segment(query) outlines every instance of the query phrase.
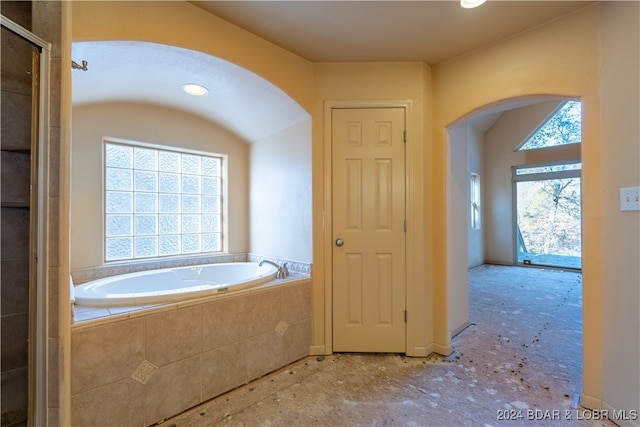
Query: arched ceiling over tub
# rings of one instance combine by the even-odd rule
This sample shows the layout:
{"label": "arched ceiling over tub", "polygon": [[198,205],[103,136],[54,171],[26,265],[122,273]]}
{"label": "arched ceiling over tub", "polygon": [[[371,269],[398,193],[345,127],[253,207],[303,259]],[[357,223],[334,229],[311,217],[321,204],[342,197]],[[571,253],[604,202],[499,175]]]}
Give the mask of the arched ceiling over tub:
{"label": "arched ceiling over tub", "polygon": [[[87,60],[87,71],[74,70],[72,74],[72,106],[106,102],[137,102],[157,104],[179,109],[208,119],[226,128],[248,142],[255,142],[309,119],[309,114],[280,89],[261,77],[243,68],[222,59],[197,51],[154,43],[134,41],[92,41],[72,43],[72,60],[79,64]],[[183,92],[182,85],[190,83],[201,85],[209,89],[206,96],[193,96]]]}

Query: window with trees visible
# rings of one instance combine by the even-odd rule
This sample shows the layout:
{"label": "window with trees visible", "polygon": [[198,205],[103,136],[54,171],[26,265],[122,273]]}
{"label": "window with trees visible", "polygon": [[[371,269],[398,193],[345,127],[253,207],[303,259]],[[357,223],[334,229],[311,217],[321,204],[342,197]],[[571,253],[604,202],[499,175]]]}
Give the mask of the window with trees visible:
{"label": "window with trees visible", "polygon": [[472,173],[470,179],[470,224],[472,229],[480,229],[480,187],[480,177],[478,174]]}
{"label": "window with trees visible", "polygon": [[516,229],[518,262],[535,264],[550,265],[561,267],[581,268],[581,163],[569,163],[534,166],[523,166],[514,168],[513,178],[516,192]]}
{"label": "window with trees visible", "polygon": [[518,151],[529,150],[577,143],[581,142],[581,101],[566,101],[556,112],[552,117],[542,124],[540,128],[526,141],[518,147]]}
{"label": "window with trees visible", "polygon": [[213,252],[221,252],[223,247],[223,176],[225,157],[220,155],[166,148],[137,143],[106,140],[104,146],[105,262]]}

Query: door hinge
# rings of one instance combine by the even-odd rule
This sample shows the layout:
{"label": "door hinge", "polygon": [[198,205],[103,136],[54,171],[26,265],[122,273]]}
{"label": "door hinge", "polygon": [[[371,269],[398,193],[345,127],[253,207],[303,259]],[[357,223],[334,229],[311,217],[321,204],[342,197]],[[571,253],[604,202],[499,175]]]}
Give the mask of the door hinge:
{"label": "door hinge", "polygon": [[404,220],[403,227],[405,234],[407,231],[407,222],[408,221]]}
{"label": "door hinge", "polygon": [[405,323],[407,322],[407,318],[408,316],[406,308],[404,311],[404,319]]}
{"label": "door hinge", "polygon": [[407,133],[405,129],[403,132],[403,140],[405,144],[407,141]]}

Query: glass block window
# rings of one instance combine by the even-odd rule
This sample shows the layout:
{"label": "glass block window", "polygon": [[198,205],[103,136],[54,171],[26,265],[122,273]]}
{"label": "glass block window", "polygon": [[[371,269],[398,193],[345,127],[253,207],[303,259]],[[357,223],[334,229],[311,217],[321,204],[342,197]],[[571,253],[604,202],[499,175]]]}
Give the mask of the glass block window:
{"label": "glass block window", "polygon": [[105,178],[105,261],[114,261],[216,252],[221,252],[223,247],[222,206],[223,156],[205,154],[110,141],[105,141]]}

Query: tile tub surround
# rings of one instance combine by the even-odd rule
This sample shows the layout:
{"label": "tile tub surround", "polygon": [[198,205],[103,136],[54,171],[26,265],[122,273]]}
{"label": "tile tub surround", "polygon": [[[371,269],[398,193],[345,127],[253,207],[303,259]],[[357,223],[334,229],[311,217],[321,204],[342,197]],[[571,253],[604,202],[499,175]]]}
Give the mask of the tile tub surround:
{"label": "tile tub surround", "polygon": [[72,425],[148,426],[175,415],[308,355],[311,337],[311,278],[306,278],[272,282],[268,285],[221,296],[155,307],[151,309],[115,315],[108,318],[76,323],[72,328]]}

